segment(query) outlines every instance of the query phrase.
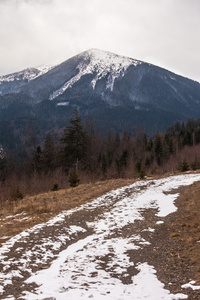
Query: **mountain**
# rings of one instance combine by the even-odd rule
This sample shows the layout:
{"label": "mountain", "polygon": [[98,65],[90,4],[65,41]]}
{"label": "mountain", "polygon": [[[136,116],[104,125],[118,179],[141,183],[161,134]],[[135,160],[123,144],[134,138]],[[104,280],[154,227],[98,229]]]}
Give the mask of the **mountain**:
{"label": "mountain", "polygon": [[7,127],[12,127],[11,131],[14,136],[20,136],[24,126],[35,130],[36,135],[40,140],[48,130],[58,131],[65,127],[76,106],[83,117],[91,115],[100,129],[105,131],[109,129],[122,132],[127,130],[132,132],[142,127],[150,134],[163,130],[177,122],[200,116],[200,83],[194,81],[175,74],[167,70],[148,63],[96,49],[91,49],[73,57],[58,65],[53,67],[30,68],[20,72],[0,77],[0,126]]}

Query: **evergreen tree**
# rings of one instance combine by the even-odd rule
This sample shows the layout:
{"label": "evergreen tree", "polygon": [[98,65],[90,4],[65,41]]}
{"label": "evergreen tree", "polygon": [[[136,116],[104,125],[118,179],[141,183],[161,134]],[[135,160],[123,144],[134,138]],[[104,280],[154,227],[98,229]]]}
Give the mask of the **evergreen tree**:
{"label": "evergreen tree", "polygon": [[70,172],[69,177],[69,182],[71,187],[75,187],[79,185],[80,181],[79,177],[75,169],[74,169]]}
{"label": "evergreen tree", "polygon": [[76,168],[76,172],[79,168],[84,168],[88,167],[88,163],[89,143],[88,135],[87,134],[84,130],[81,119],[77,110],[75,109],[74,113],[73,114],[73,118],[69,120],[70,125],[65,128],[63,136],[60,141],[64,146],[62,150],[62,153],[61,160],[67,173],[70,167]]}
{"label": "evergreen tree", "polygon": [[129,150],[125,149],[120,157],[119,164],[120,162],[120,168],[126,168],[128,163],[128,151]]}
{"label": "evergreen tree", "polygon": [[108,166],[107,160],[105,155],[104,153],[100,153],[99,155],[98,162],[100,166],[101,170],[103,173],[103,175],[106,175],[107,170]]}
{"label": "evergreen tree", "polygon": [[38,172],[39,173],[41,172],[42,168],[42,151],[40,146],[39,146],[35,149],[32,160],[32,164],[34,171]]}
{"label": "evergreen tree", "polygon": [[113,152],[110,150],[108,150],[107,155],[108,167],[110,168],[112,164],[113,158]]}
{"label": "evergreen tree", "polygon": [[123,135],[123,139],[122,139],[124,143],[128,144],[130,141],[130,134],[125,130]]}
{"label": "evergreen tree", "polygon": [[166,133],[164,138],[165,142],[165,148],[167,148],[169,154],[173,154],[174,152],[174,148],[173,141],[172,137],[168,134]]}
{"label": "evergreen tree", "polygon": [[154,148],[155,147],[154,149],[156,158],[158,165],[161,165],[161,161],[163,156],[163,149],[162,140],[160,134],[157,134],[155,140],[155,144]]}
{"label": "evergreen tree", "polygon": [[46,173],[47,173],[55,169],[56,165],[56,150],[54,142],[51,134],[49,133],[48,133],[45,139],[43,152],[42,154],[42,158],[43,168]]}
{"label": "evergreen tree", "polygon": [[141,161],[137,161],[139,162],[136,162],[135,166],[138,173],[140,173],[142,166],[142,165]]}
{"label": "evergreen tree", "polygon": [[126,148],[124,151],[123,149],[123,152],[120,156],[120,157],[116,159],[116,163],[118,172],[119,175],[121,171],[127,167],[128,161],[128,151]]}
{"label": "evergreen tree", "polygon": [[185,172],[189,170],[189,165],[186,159],[182,160],[184,161],[181,161],[178,167],[178,168],[181,172]]}
{"label": "evergreen tree", "polygon": [[0,179],[3,184],[5,182],[8,170],[7,167],[7,163],[4,151],[2,147],[0,145]]}
{"label": "evergreen tree", "polygon": [[151,137],[147,142],[146,149],[146,151],[151,152],[153,148],[153,141]]}
{"label": "evergreen tree", "polygon": [[120,144],[120,136],[118,132],[115,134],[115,137],[114,146],[116,150],[119,146]]}
{"label": "evergreen tree", "polygon": [[200,162],[196,156],[195,159],[191,164],[192,171],[193,170],[195,170],[200,169]]}
{"label": "evergreen tree", "polygon": [[147,155],[145,159],[145,165],[147,168],[150,167],[150,166],[153,162],[154,158],[153,154],[149,154],[151,155]]}

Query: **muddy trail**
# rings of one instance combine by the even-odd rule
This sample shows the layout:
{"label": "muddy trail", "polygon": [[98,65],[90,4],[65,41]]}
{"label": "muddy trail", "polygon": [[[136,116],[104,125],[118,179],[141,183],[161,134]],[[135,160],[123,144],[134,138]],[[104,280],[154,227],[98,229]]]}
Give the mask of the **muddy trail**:
{"label": "muddy trail", "polygon": [[68,299],[72,297],[76,299],[153,299],[200,299],[200,289],[194,281],[194,273],[187,257],[183,255],[184,242],[171,235],[171,225],[177,209],[174,202],[188,185],[200,180],[200,174],[191,174],[168,177],[164,179],[139,181],[129,186],[117,189],[104,195],[89,203],[76,208],[63,212],[49,221],[30,228],[15,236],[2,245],[0,249],[0,299]]}

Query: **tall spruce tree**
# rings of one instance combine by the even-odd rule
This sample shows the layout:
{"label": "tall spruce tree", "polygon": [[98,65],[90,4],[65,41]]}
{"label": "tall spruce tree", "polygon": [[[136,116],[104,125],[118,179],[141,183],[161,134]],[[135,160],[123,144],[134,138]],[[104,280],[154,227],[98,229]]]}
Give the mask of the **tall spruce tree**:
{"label": "tall spruce tree", "polygon": [[56,149],[52,135],[49,133],[48,133],[45,139],[43,152],[42,154],[42,158],[43,168],[45,172],[46,173],[50,172],[54,170],[56,166]]}
{"label": "tall spruce tree", "polygon": [[33,170],[39,173],[42,171],[42,151],[40,146],[37,146],[35,150],[34,151],[32,159],[32,162]]}
{"label": "tall spruce tree", "polygon": [[64,146],[62,149],[61,161],[64,168],[67,173],[70,168],[75,168],[77,172],[79,168],[84,169],[88,166],[88,153],[89,141],[87,133],[84,130],[80,115],[79,114],[76,108],[75,110],[72,119],[69,120],[70,125],[65,128],[64,133],[60,141]]}
{"label": "tall spruce tree", "polygon": [[0,180],[3,184],[5,182],[8,170],[7,161],[5,155],[5,153],[2,147],[0,145]]}
{"label": "tall spruce tree", "polygon": [[161,135],[158,133],[155,138],[155,146],[154,146],[155,148],[154,149],[157,162],[160,167],[162,161],[163,155],[163,147],[162,142]]}

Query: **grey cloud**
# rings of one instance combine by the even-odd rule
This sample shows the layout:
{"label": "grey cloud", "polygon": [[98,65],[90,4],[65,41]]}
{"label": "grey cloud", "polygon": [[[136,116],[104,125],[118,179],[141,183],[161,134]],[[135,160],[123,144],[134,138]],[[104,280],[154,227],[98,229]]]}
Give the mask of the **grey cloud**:
{"label": "grey cloud", "polygon": [[89,48],[98,48],[139,59],[151,62],[200,81],[198,71],[200,67],[200,43],[198,38],[200,34],[200,21],[199,14],[200,4],[199,0],[174,0],[100,0],[4,0],[0,0],[0,11],[1,15],[0,22],[0,73],[7,73],[43,63],[56,63]]}

